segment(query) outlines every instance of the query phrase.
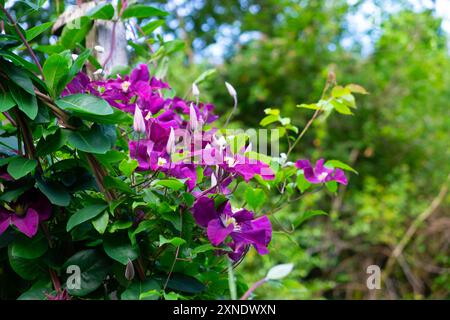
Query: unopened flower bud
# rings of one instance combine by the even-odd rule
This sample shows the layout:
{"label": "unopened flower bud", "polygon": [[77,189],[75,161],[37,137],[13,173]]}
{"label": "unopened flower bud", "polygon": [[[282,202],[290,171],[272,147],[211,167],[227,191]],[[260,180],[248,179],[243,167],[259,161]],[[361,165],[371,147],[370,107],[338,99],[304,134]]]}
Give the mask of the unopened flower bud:
{"label": "unopened flower bud", "polygon": [[192,94],[197,98],[199,97],[200,93],[198,86],[197,87],[196,83],[193,83],[192,86]]}
{"label": "unopened flower bud", "polygon": [[141,133],[145,133],[146,129],[145,122],[141,111],[139,107],[136,105],[134,114],[133,127],[135,131],[136,132]]}
{"label": "unopened flower bud", "polygon": [[135,275],[135,271],[134,269],[133,262],[129,259],[128,258],[128,262],[126,266],[125,273],[125,278],[129,281],[133,280]]}
{"label": "unopened flower bud", "polygon": [[192,131],[196,131],[197,130],[199,126],[199,122],[198,121],[196,112],[194,107],[192,103],[191,102],[190,109],[190,127]]}
{"label": "unopened flower bud", "polygon": [[172,154],[175,150],[175,134],[173,128],[174,127],[171,127],[169,136],[166,147],[166,150],[168,154]]}
{"label": "unopened flower bud", "polygon": [[237,93],[233,86],[227,82],[225,82],[225,84],[229,94],[231,95],[229,96],[236,97],[237,95]]}

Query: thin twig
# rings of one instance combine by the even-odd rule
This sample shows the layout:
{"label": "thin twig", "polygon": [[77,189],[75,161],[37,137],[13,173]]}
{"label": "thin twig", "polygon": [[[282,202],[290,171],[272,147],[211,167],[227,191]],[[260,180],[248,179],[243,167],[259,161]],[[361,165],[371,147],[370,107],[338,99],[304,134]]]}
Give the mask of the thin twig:
{"label": "thin twig", "polygon": [[2,10],[7,18],[13,26],[15,28],[16,32],[19,36],[30,54],[32,58],[39,70],[43,80],[45,79],[42,67],[36,55],[20,30],[20,29],[17,24],[17,23],[14,19],[4,7],[0,3],[0,10]]}
{"label": "thin twig", "polygon": [[386,280],[389,276],[395,264],[399,257],[414,235],[417,230],[424,221],[439,207],[441,203],[444,199],[448,191],[449,185],[450,173],[442,186],[438,195],[431,203],[412,223],[408,229],[403,237],[394,249],[391,254],[386,264],[385,270],[383,274],[383,280]]}

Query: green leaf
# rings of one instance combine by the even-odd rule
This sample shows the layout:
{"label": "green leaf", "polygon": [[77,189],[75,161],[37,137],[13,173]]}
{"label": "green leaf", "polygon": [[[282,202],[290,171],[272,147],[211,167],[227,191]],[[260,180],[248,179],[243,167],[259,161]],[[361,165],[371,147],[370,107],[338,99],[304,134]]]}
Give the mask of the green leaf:
{"label": "green leaf", "polygon": [[11,94],[19,109],[22,111],[32,120],[36,118],[38,111],[38,107],[37,100],[35,96],[21,89],[13,83],[7,83]]}
{"label": "green leaf", "polygon": [[307,181],[303,174],[299,174],[296,179],[296,183],[297,187],[302,193],[306,191],[311,185],[311,183]]}
{"label": "green leaf", "polygon": [[108,236],[104,239],[103,244],[104,249],[107,255],[113,259],[125,265],[128,263],[128,260],[134,260],[138,257],[138,253],[137,249],[132,246],[129,239],[127,235],[122,233],[123,234],[116,234]]}
{"label": "green leaf", "polygon": [[217,69],[209,69],[205,71],[200,75],[200,76],[196,78],[194,82],[195,84],[199,84],[203,82],[207,79],[213,75],[217,73]]}
{"label": "green leaf", "polygon": [[94,227],[100,234],[104,234],[104,232],[105,232],[109,222],[109,214],[106,210],[104,213],[100,215],[92,221],[92,223]]}
{"label": "green leaf", "polygon": [[270,108],[266,108],[265,110],[264,108],[264,113],[268,115],[272,115],[279,116],[280,114],[280,110],[278,109]]}
{"label": "green leaf", "polygon": [[355,169],[348,165],[338,160],[328,160],[325,164],[325,166],[333,168],[339,168],[344,170],[353,172],[357,174],[359,173],[355,170]]}
{"label": "green leaf", "polygon": [[186,243],[187,242],[183,239],[179,237],[174,237],[170,239],[166,239],[163,235],[160,235],[159,238],[159,246],[161,246],[168,243],[169,244],[171,244],[176,247],[180,246]]}
{"label": "green leaf", "polygon": [[124,174],[122,175],[129,177],[135,170],[138,166],[139,165],[137,160],[133,159],[124,159],[120,162],[119,166],[119,170]]}
{"label": "green leaf", "polygon": [[62,80],[68,75],[69,71],[69,66],[70,60],[66,59],[66,58],[59,54],[53,54],[46,60],[43,66],[43,71],[45,79],[45,82],[51,93],[53,97],[58,97],[61,91],[59,85]]}
{"label": "green leaf", "polygon": [[75,95],[70,95],[55,101],[56,105],[65,111],[69,111],[79,115],[87,114],[94,115],[101,115],[101,116],[113,114],[113,110],[107,102],[101,98],[92,95],[84,94],[73,94]]}
{"label": "green leaf", "polygon": [[160,180],[155,183],[155,185],[158,185],[166,187],[175,191],[177,191],[185,187],[184,181],[183,183],[182,181],[175,179],[166,179],[164,180]]}
{"label": "green leaf", "polygon": [[263,127],[275,122],[279,121],[280,118],[279,115],[274,115],[272,114],[265,117],[260,121],[260,125],[263,126]]}
{"label": "green leaf", "polygon": [[[150,279],[146,279],[145,281],[141,282],[133,282],[121,295],[121,300],[156,300],[159,299],[159,294],[154,296],[152,295],[146,295],[144,294],[148,292],[154,291],[159,292],[161,288],[158,283],[154,280]],[[141,299],[141,295],[144,295],[142,299]]]}
{"label": "green leaf", "polygon": [[149,35],[155,30],[159,27],[165,24],[165,21],[163,20],[156,20],[149,22],[149,23],[142,27],[143,32],[147,35]]}
{"label": "green leaf", "polygon": [[35,259],[41,256],[47,251],[48,247],[47,240],[43,234],[40,232],[33,237],[34,238],[29,238],[24,235],[18,235],[10,246],[11,246],[11,254],[16,257],[27,259]]}
{"label": "green leaf", "polygon": [[82,52],[81,52],[73,63],[70,69],[69,73],[70,77],[69,76],[68,81],[71,81],[73,77],[77,75],[82,69],[82,68],[91,55],[91,51],[90,49],[86,49]]}
{"label": "green leaf", "polygon": [[9,261],[10,265],[14,272],[24,279],[30,281],[35,279],[39,277],[43,277],[48,275],[48,266],[44,262],[39,259],[27,259],[16,256],[12,254],[10,246],[8,252]]}
{"label": "green leaf", "polygon": [[124,19],[133,18],[131,17],[140,18],[147,18],[157,16],[166,16],[169,14],[166,12],[150,6],[136,4],[130,6],[124,10],[121,18]]}
{"label": "green leaf", "polygon": [[213,250],[217,249],[212,245],[213,244],[208,243],[206,244],[205,244],[198,246],[193,249],[192,248],[191,254],[193,255],[197,255],[197,254]]}
{"label": "green leaf", "polygon": [[325,183],[326,188],[331,192],[334,193],[337,191],[338,187],[337,182],[335,181],[329,181]]}
{"label": "green leaf", "polygon": [[82,17],[71,21],[65,25],[61,34],[59,41],[66,49],[73,49],[80,43],[84,40],[92,25],[92,20],[88,17]]}
{"label": "green leaf", "polygon": [[341,86],[334,86],[331,93],[334,98],[338,98],[343,96],[346,95],[351,94],[351,92],[349,88],[345,88]]}
{"label": "green leaf", "polygon": [[50,292],[53,290],[51,281],[46,279],[42,280],[38,280],[32,285],[30,289],[22,293],[17,299],[18,300],[43,300],[46,298],[45,294],[46,292]]}
{"label": "green leaf", "polygon": [[28,42],[32,40],[48,29],[53,25],[53,22],[46,22],[39,25],[33,27],[27,30],[25,35],[26,39]]}
{"label": "green leaf", "polygon": [[187,275],[178,273],[174,273],[168,282],[168,283],[167,287],[171,289],[195,294],[195,293],[199,293],[205,290],[206,287],[199,281],[197,279]]}
{"label": "green leaf", "polygon": [[307,109],[318,110],[322,108],[319,105],[315,104],[301,104],[296,106],[299,108],[303,108]]}
{"label": "green leaf", "polygon": [[16,104],[15,100],[14,100],[9,92],[0,92],[0,112],[4,112],[15,106]]}
{"label": "green leaf", "polygon": [[334,109],[339,113],[347,115],[353,115],[353,114],[349,107],[340,100],[333,99],[330,103],[331,103]]}
{"label": "green leaf", "polygon": [[96,6],[88,11],[86,15],[92,19],[111,20],[114,16],[115,10],[114,12],[114,7],[109,3],[104,3],[104,4]]}
{"label": "green leaf", "polygon": [[75,265],[80,268],[81,274],[80,289],[68,289],[69,294],[75,296],[84,296],[94,291],[100,287],[108,274],[111,264],[105,256],[96,250],[92,249],[88,250],[80,251],[67,260],[62,269],[65,270],[71,265]]}
{"label": "green leaf", "polygon": [[95,204],[92,204],[85,207],[79,210],[70,217],[67,223],[66,230],[68,232],[74,228],[76,226],[93,218],[94,218],[104,211],[108,206],[108,204],[104,203],[99,203]]}
{"label": "green leaf", "polygon": [[324,215],[328,215],[327,213],[321,210],[309,210],[307,211],[306,211],[301,215],[295,219],[293,223],[295,227],[297,227],[307,220],[315,216]]}
{"label": "green leaf", "polygon": [[247,203],[252,210],[256,211],[264,204],[266,196],[263,190],[259,188],[255,189],[251,187],[247,187],[246,192],[245,190],[244,198]]}
{"label": "green leaf", "polygon": [[366,95],[369,94],[365,88],[359,85],[355,84],[350,84],[345,87],[348,89],[353,93],[362,94]]}
{"label": "green leaf", "polygon": [[67,139],[67,135],[66,131],[58,130],[55,133],[50,135],[45,138],[41,138],[36,148],[36,155],[40,157],[47,155],[56,151],[66,144]]}
{"label": "green leaf", "polygon": [[29,185],[25,185],[16,189],[9,190],[4,192],[0,195],[0,200],[2,200],[6,202],[10,202],[14,201],[21,195],[26,191],[31,188]]}
{"label": "green leaf", "polygon": [[77,131],[73,131],[67,130],[68,140],[69,144],[78,149],[85,152],[90,153],[95,153],[104,154],[111,149],[111,143],[109,139],[105,134],[104,130],[98,125],[93,125],[89,131],[85,131],[81,130]]}
{"label": "green leaf", "polygon": [[119,221],[115,221],[109,226],[108,231],[110,233],[114,233],[119,230],[129,229],[133,224],[133,222],[129,220],[117,220]]}
{"label": "green leaf", "polygon": [[7,171],[13,178],[17,180],[21,178],[29,173],[36,168],[37,164],[37,161],[33,159],[29,159],[21,157],[17,157],[12,160],[8,163]]}
{"label": "green leaf", "polygon": [[40,191],[45,194],[52,204],[59,206],[69,206],[71,199],[71,195],[67,191],[64,186],[57,182],[51,181],[45,181],[40,178],[36,178],[36,184]]}
{"label": "green leaf", "polygon": [[31,95],[35,95],[33,82],[32,82],[28,73],[23,69],[3,60],[0,65],[4,72],[18,87]]}

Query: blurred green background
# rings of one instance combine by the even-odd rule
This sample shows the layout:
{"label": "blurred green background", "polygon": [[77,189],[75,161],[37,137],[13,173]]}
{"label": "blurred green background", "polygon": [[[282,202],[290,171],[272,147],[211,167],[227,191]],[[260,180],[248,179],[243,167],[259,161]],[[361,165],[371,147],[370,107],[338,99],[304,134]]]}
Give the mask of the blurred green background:
{"label": "blurred green background", "polygon": [[[238,91],[239,108],[232,125],[246,128],[258,128],[266,107],[277,107],[301,129],[312,115],[312,110],[295,108],[297,104],[318,102],[329,71],[335,72],[338,84],[356,83],[365,87],[371,95],[358,97],[356,114],[350,117],[337,114],[323,122],[315,123],[295,151],[291,160],[322,157],[344,161],[360,173],[351,175],[348,187],[339,189],[337,198],[325,192],[309,195],[287,207],[272,219],[275,231],[269,255],[261,257],[251,251],[237,269],[237,275],[250,284],[262,278],[273,265],[290,262],[295,264],[294,272],[280,283],[268,283],[254,292],[259,299],[344,299],[392,298],[403,299],[450,298],[450,196],[445,192],[450,171],[450,58],[449,53],[450,1],[326,0],[226,0],[164,1],[138,1],[165,9],[170,13],[164,26],[158,28],[152,37],[167,40],[178,39],[184,43],[183,50],[173,55],[169,61],[167,79],[180,95],[188,92],[192,83],[203,72],[212,68],[218,70],[200,85],[202,100],[212,101],[221,115],[231,109],[232,103],[223,83],[229,81]],[[379,265],[385,278],[381,290],[367,290],[366,266]],[[328,217],[317,217],[297,227],[293,224],[299,213],[306,209],[321,209],[330,213]],[[129,41],[133,64],[146,61],[147,44],[139,41]],[[399,256],[386,271],[386,263],[411,225],[416,229]],[[46,5],[48,17],[41,14],[28,21],[31,25],[57,15],[65,1],[51,1]],[[52,36],[44,35],[41,40],[43,44],[53,41]],[[18,2],[13,5],[20,12],[22,3]]]}

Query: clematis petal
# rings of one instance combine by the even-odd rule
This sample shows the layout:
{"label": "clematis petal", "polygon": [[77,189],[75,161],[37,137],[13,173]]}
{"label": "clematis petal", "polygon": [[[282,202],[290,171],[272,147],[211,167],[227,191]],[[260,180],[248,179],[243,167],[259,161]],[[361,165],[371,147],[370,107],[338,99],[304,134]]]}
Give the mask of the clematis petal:
{"label": "clematis petal", "polygon": [[311,164],[309,160],[297,160],[295,164],[295,166],[299,169],[301,169],[312,168]]}
{"label": "clematis petal", "polygon": [[233,232],[233,228],[234,228],[233,224],[231,224],[226,227],[225,228],[220,220],[221,219],[213,219],[215,220],[211,220],[208,224],[207,231],[208,238],[211,242],[212,244],[216,246],[223,242],[226,238],[229,235]]}
{"label": "clematis petal", "polygon": [[11,223],[17,227],[20,232],[21,232],[30,238],[31,238],[37,233],[39,221],[39,215],[34,209],[30,208],[26,212],[25,216],[21,217],[14,215],[11,216]]}
{"label": "clematis petal", "polygon": [[342,169],[336,168],[333,175],[333,180],[334,180],[339,183],[345,185],[347,185],[348,181],[346,176],[345,175],[344,171]]}
{"label": "clematis petal", "polygon": [[13,213],[3,208],[0,208],[0,235],[4,233],[7,228],[8,228],[11,222],[11,220],[10,218]]}
{"label": "clematis petal", "polygon": [[218,219],[218,214],[215,209],[214,204],[214,200],[209,198],[205,196],[203,196],[198,199],[194,203],[192,212],[197,224],[203,227],[207,227],[209,222],[214,219]]}

